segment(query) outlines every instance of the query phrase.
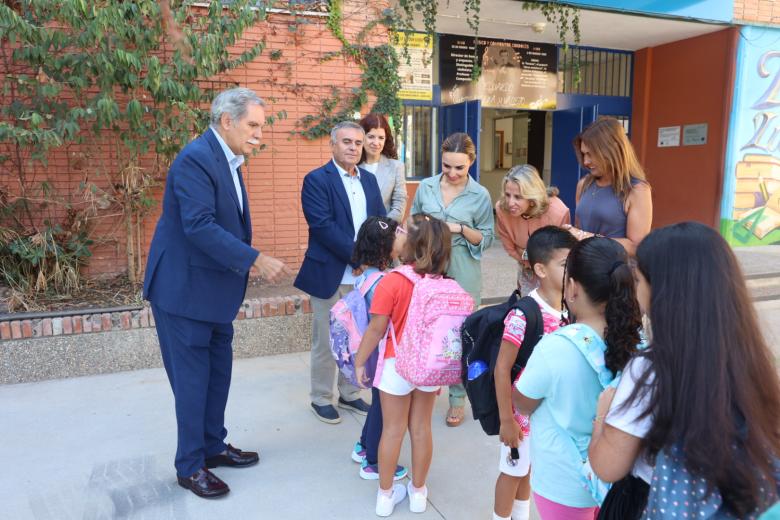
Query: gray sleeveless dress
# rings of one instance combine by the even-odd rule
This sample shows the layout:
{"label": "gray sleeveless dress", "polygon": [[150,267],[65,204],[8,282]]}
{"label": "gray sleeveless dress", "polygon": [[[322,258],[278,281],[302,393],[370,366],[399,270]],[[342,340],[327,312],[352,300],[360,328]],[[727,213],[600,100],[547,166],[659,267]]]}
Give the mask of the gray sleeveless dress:
{"label": "gray sleeveless dress", "polygon": [[[624,204],[614,191],[612,185],[600,187],[593,181],[583,192],[575,211],[575,215],[580,227],[583,231],[590,232],[610,238],[627,238],[627,216],[624,209]],[[632,178],[631,182],[634,187],[642,181]]]}

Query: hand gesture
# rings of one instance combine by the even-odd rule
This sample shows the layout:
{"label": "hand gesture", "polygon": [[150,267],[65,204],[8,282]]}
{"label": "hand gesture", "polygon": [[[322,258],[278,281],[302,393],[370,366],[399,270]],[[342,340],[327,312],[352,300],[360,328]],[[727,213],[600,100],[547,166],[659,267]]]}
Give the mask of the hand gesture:
{"label": "hand gesture", "polygon": [[602,420],[606,417],[607,413],[608,413],[616,392],[616,387],[608,387],[601,393],[599,397],[597,406],[596,417]]}
{"label": "hand gesture", "polygon": [[252,272],[259,274],[260,277],[270,282],[275,283],[279,281],[286,276],[290,276],[293,272],[284,263],[277,259],[263,254],[259,254],[252,267]]}
{"label": "hand gesture", "polygon": [[358,384],[361,388],[368,388],[368,383],[369,379],[366,373],[365,365],[361,365],[359,366],[355,366],[355,370],[356,380]]}
{"label": "hand gesture", "polygon": [[523,437],[523,434],[519,424],[512,418],[501,421],[499,434],[500,440],[503,444],[511,448],[517,448]]}

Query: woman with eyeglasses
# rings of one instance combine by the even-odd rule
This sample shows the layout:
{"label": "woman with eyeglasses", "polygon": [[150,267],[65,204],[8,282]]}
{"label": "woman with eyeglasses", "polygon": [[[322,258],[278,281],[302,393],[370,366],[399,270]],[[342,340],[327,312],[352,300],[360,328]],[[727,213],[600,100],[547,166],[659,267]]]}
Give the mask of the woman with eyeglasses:
{"label": "woman with eyeglasses", "polygon": [[558,189],[554,187],[546,188],[536,168],[528,164],[513,166],[504,178],[502,187],[503,195],[496,204],[496,231],[506,252],[518,262],[518,287],[522,295],[526,295],[539,286],[525,254],[528,240],[535,231],[545,226],[552,225],[561,227],[570,223],[570,210],[558,197]]}

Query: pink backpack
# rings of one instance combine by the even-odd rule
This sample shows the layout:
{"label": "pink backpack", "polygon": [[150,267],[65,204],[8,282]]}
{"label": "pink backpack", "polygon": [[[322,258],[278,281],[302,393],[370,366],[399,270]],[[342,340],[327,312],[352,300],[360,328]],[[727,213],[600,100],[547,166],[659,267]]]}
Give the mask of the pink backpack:
{"label": "pink backpack", "polygon": [[462,350],[460,329],[465,318],[474,311],[474,300],[455,280],[437,276],[422,276],[414,272],[412,266],[405,265],[392,270],[408,278],[414,285],[403,335],[400,343],[396,340],[394,328],[391,321],[390,331],[395,347],[397,373],[410,383],[419,386],[453,385],[461,382],[461,361]]}

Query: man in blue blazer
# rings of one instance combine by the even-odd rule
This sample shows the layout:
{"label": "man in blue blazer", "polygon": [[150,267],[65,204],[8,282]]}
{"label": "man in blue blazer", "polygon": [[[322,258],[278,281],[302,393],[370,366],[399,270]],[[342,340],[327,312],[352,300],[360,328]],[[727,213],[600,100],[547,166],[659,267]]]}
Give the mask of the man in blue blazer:
{"label": "man in blue blazer", "polygon": [[[302,190],[302,206],[309,230],[308,245],[302,265],[294,285],[310,295],[313,317],[311,359],[311,408],[316,417],[324,422],[334,424],[341,421],[338,411],[333,407],[333,386],[338,372],[330,351],[329,330],[329,311],[336,302],[353,288],[355,278],[352,273],[351,257],[358,229],[369,216],[385,216],[386,212],[376,178],[372,173],[358,168],[364,140],[364,130],[355,122],[342,122],[335,126],[331,133],[332,160],[323,166],[308,173],[304,179]],[[360,398],[358,389],[338,373],[339,406],[366,415],[369,406]]]}
{"label": "man in blue blazer", "polygon": [[171,165],[166,182],[161,215],[151,244],[144,283],[144,297],[150,300],[164,365],[174,394],[178,436],[175,464],[179,485],[204,498],[214,498],[230,492],[228,486],[208,469],[219,466],[244,467],[259,461],[258,453],[242,451],[225,443],[224,415],[231,378],[233,321],[244,298],[250,270],[255,269],[262,278],[275,281],[290,270],[281,262],[251,248],[252,231],[247,195],[240,171],[244,158],[259,146],[265,117],[263,100],[249,89],[236,88],[219,93],[211,106],[211,127],[182,150]]}

